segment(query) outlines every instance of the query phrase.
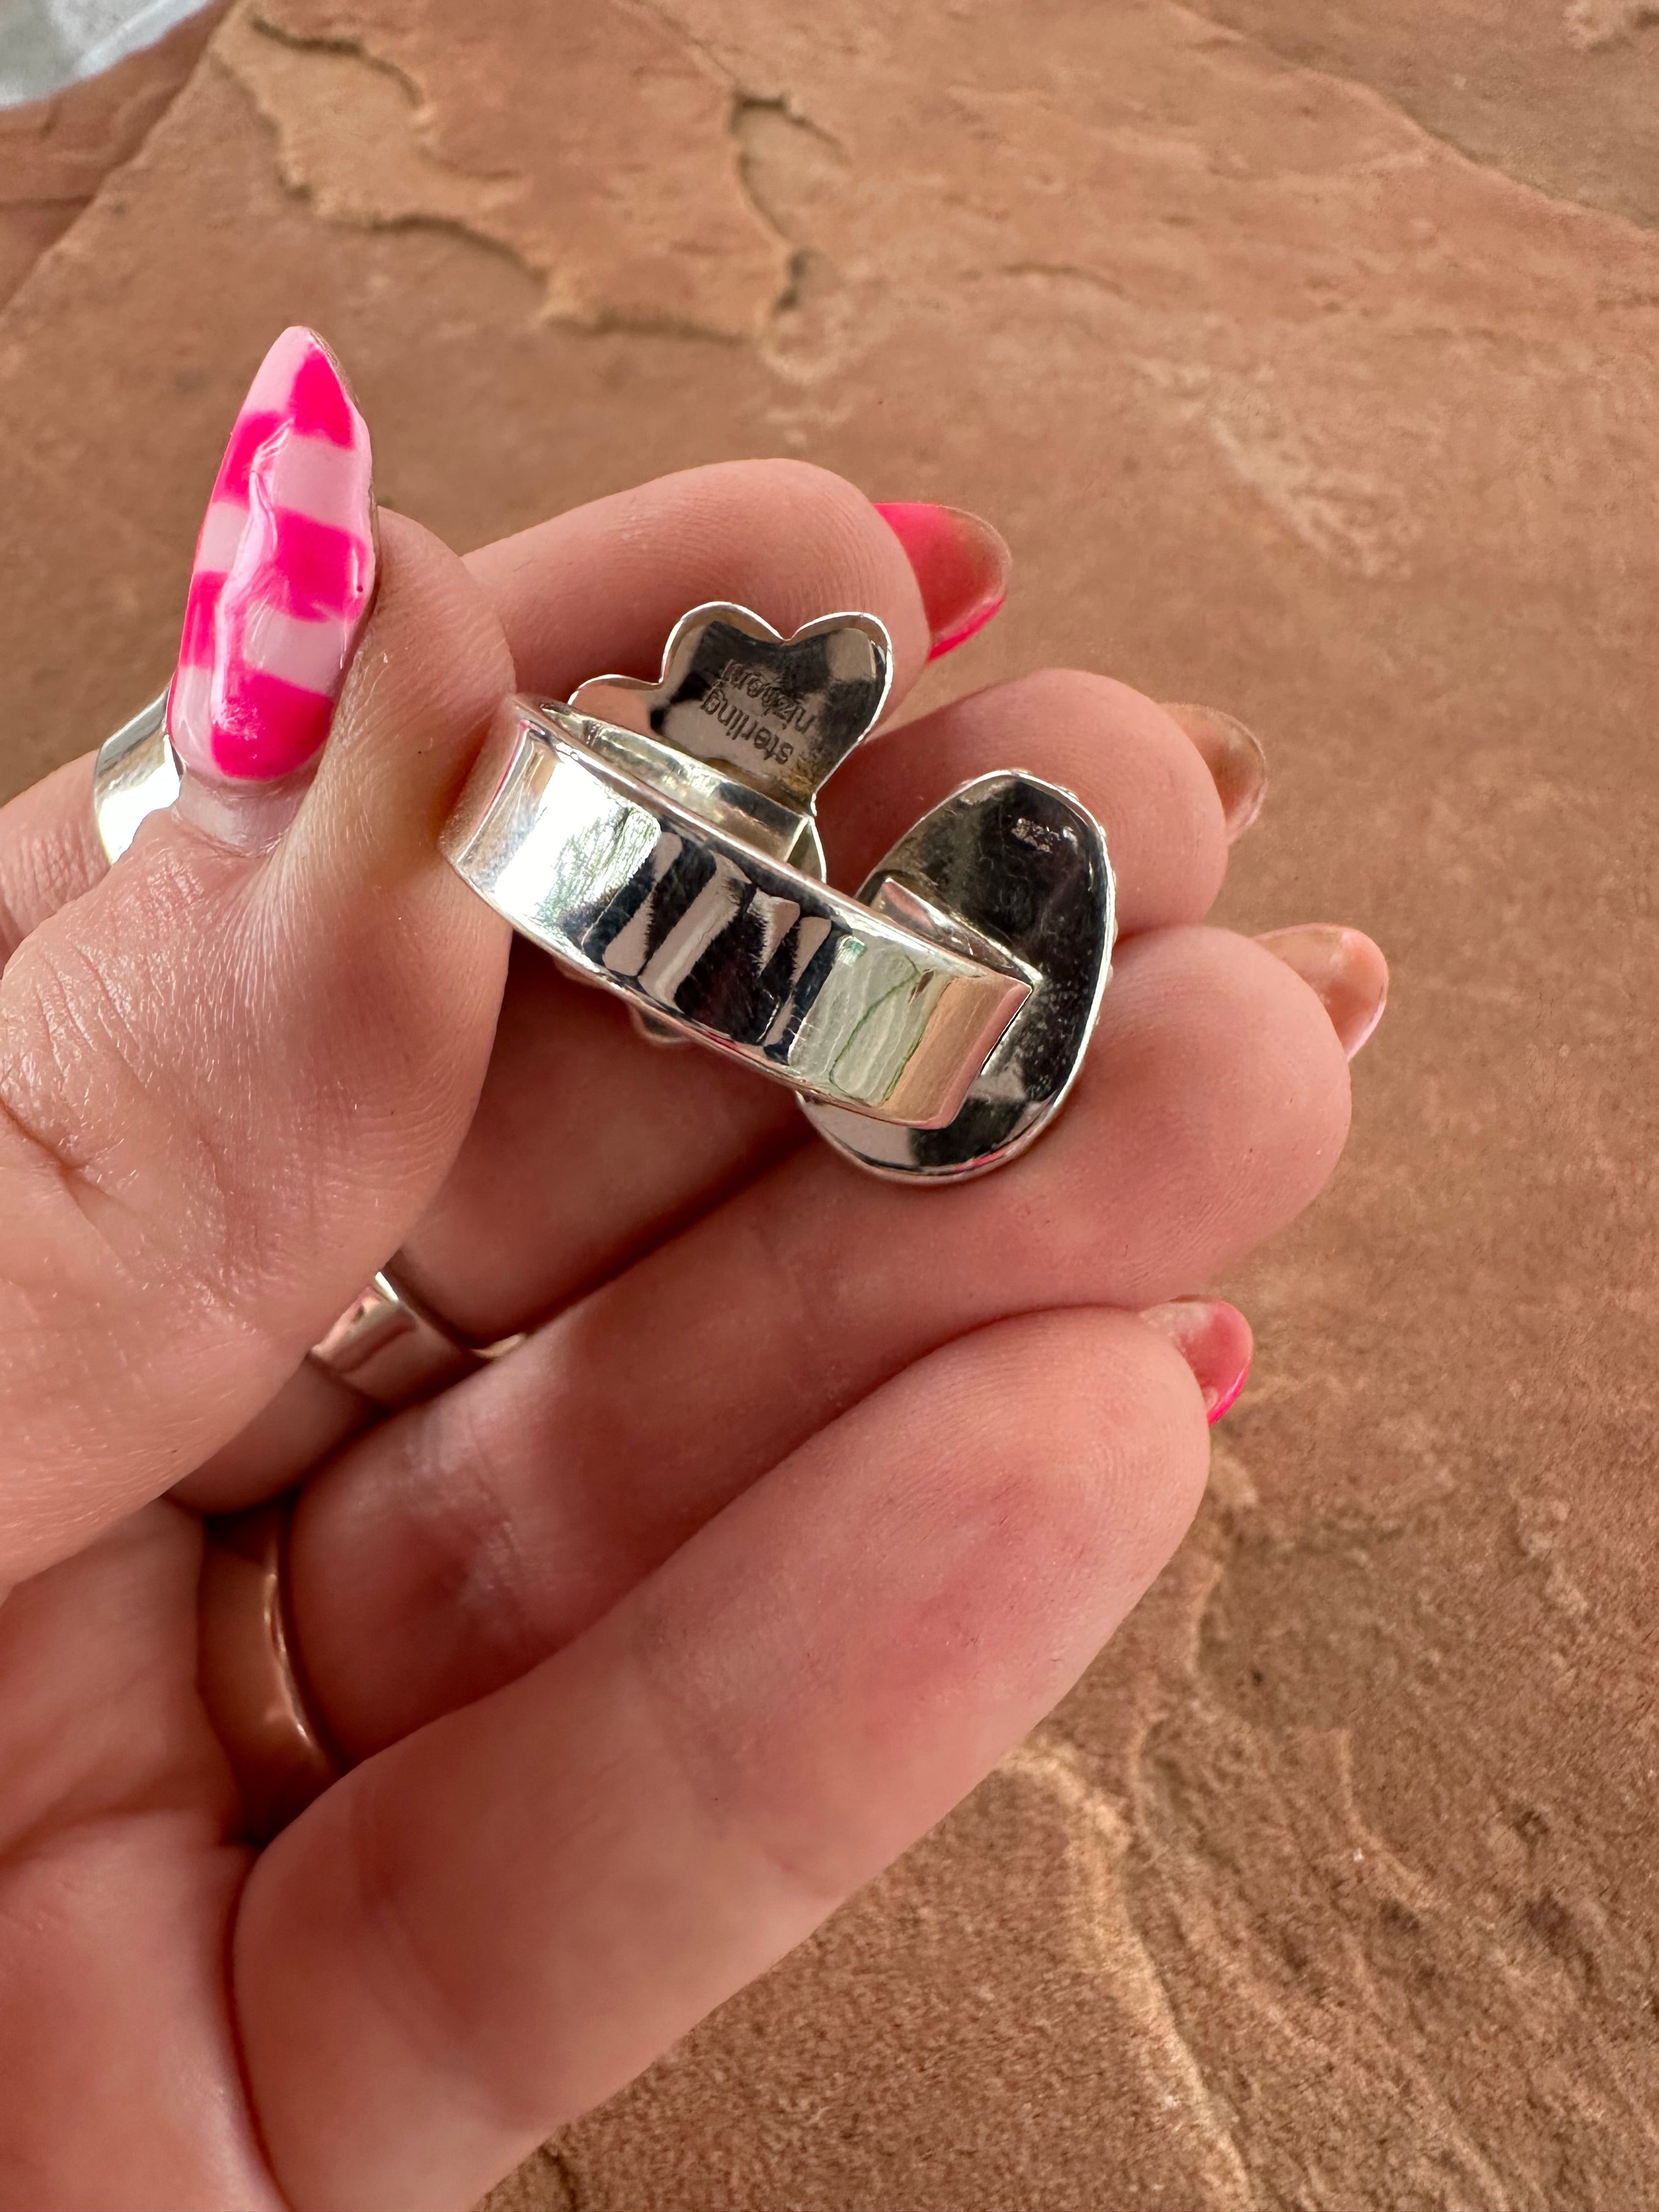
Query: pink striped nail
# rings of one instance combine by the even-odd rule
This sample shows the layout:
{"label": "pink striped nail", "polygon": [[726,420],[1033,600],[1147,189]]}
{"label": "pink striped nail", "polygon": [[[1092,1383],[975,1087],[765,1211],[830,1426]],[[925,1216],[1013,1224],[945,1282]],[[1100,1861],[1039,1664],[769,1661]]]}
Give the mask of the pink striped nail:
{"label": "pink striped nail", "polygon": [[283,331],[264,358],[234,427],[198,539],[178,664],[168,696],[167,723],[173,746],[189,769],[222,779],[269,781],[302,769],[324,744],[342,685],[373,597],[377,568],[369,434],[330,352],[313,331],[297,325]]}

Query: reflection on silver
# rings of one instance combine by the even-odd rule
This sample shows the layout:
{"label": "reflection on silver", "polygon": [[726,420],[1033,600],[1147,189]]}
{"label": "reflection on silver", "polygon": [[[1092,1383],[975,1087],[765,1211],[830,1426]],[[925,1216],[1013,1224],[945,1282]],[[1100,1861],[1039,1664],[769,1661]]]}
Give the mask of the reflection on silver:
{"label": "reflection on silver", "polygon": [[926,903],[994,945],[1031,980],[1030,994],[972,1082],[957,1116],[947,1127],[896,1129],[834,1108],[807,1104],[807,1115],[830,1142],[875,1172],[908,1180],[960,1180],[1003,1164],[1032,1143],[1060,1107],[1081,1063],[1109,975],[1115,931],[1114,878],[1100,825],[1071,793],[1027,775],[1006,771],[964,785],[914,827],[866,880],[859,896],[875,909],[905,913]]}
{"label": "reflection on silver", "polygon": [[179,793],[181,775],[166,730],[165,714],[167,694],[164,691],[100,745],[94,768],[94,807],[96,827],[106,856],[112,865],[130,847],[140,824],[149,814],[172,805]]}
{"label": "reflection on silver", "polygon": [[[844,896],[726,825],[665,793],[678,773],[655,741],[598,724],[565,707],[505,701],[441,844],[458,872],[513,924],[586,980],[600,984],[677,1030],[788,1083],[804,1095],[909,1126],[940,1126],[954,1119],[975,1075],[1030,993],[1031,984],[1008,959],[990,963]],[[775,845],[797,848],[800,831],[778,823]],[[738,788],[730,811],[740,817],[754,795]]]}
{"label": "reflection on silver", "polygon": [[875,725],[885,706],[891,683],[891,641],[876,617],[848,611],[819,617],[785,640],[759,617],[730,603],[710,603],[680,618],[665,649],[662,676],[655,683],[614,676],[588,679],[572,697],[586,714],[649,733],[678,754],[728,769],[736,780],[798,813],[810,811],[817,793],[842,760]]}
{"label": "reflection on silver", "polygon": [[[811,807],[817,787],[872,725],[887,697],[891,656],[883,627],[870,616],[830,616],[786,641],[749,611],[723,604],[696,610],[676,627],[658,684],[607,677],[581,686],[573,704],[505,700],[441,843],[473,889],[574,973],[623,997],[650,1034],[702,1042],[792,1086],[836,1147],[877,1173],[939,1181],[986,1170],[1024,1149],[1060,1105],[1086,1044],[1108,973],[1113,938],[1113,882],[1100,828],[1074,798],[1029,775],[1000,775],[968,786],[916,825],[854,899],[828,888]],[[584,710],[599,697],[627,724]]]}
{"label": "reflection on silver", "polygon": [[309,1357],[375,1404],[392,1411],[429,1398],[516,1346],[523,1339],[516,1336],[486,1347],[465,1344],[401,1283],[388,1267],[381,1270],[311,1351]]}

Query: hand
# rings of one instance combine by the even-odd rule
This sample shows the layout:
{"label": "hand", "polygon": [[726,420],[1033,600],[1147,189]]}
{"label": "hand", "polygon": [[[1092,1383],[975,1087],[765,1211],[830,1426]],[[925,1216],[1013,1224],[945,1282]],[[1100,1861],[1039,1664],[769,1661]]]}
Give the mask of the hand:
{"label": "hand", "polygon": [[[786,1094],[697,1052],[652,1051],[618,1012],[507,935],[436,855],[435,836],[502,689],[557,695],[605,668],[649,671],[674,617],[713,596],[748,602],[785,630],[833,607],[868,607],[893,633],[902,697],[930,643],[918,581],[893,532],[849,486],[795,465],[740,464],[669,478],[458,561],[410,523],[383,518],[383,582],[314,783],[281,840],[261,853],[161,815],[108,873],[93,841],[83,761],[0,812],[0,2201],[26,2206],[464,2207],[559,2123],[609,2094],[933,1825],[1066,1689],[1170,1554],[1205,1479],[1205,1404],[1188,1364],[1135,1310],[1193,1290],[1298,1212],[1331,1170],[1346,1127],[1344,1050],[1318,996],[1268,950],[1201,924],[1225,865],[1224,809],[1198,750],[1160,708],[1103,678],[1048,672],[948,706],[855,755],[823,801],[834,879],[853,883],[910,820],[968,775],[1017,764],[1073,788],[1103,822],[1119,876],[1122,937],[1095,1043],[1066,1112],[1029,1157],[979,1183],[918,1193],[864,1179],[812,1139]],[[353,1770],[259,1856],[240,1841],[236,1795],[193,1686],[200,1516],[301,1482],[290,1591],[309,1686]],[[532,1328],[520,1351],[433,1402],[380,1424],[302,1353],[398,1247],[417,1289],[478,1339]]]}

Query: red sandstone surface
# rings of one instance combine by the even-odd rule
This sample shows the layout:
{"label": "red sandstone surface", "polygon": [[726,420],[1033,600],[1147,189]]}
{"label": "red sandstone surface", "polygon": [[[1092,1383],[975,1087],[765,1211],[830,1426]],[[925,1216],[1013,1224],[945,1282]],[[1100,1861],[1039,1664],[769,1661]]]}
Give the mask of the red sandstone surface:
{"label": "red sandstone surface", "polygon": [[[1626,0],[1393,0],[1361,12],[1290,0],[1039,0],[894,9],[885,0],[599,0],[580,10],[457,0],[275,0],[234,13],[171,103],[173,63],[53,102],[64,161],[0,210],[2,789],[95,742],[166,678],[199,511],[250,369],[284,322],[314,321],[347,362],[374,428],[382,495],[463,546],[662,468],[743,453],[807,454],[888,499],[942,498],[990,515],[1015,548],[1014,594],[986,635],[929,677],[927,697],[1054,659],[1237,712],[1269,750],[1268,808],[1237,855],[1221,915],[1241,927],[1337,918],[1375,933],[1395,962],[1394,1005],[1361,1060],[1350,1157],[1310,1218],[1225,1285],[1257,1325],[1255,1376],[1218,1436],[1211,1502],[1175,1566],[1073,1697],[957,1815],[801,1952],[497,2192],[497,2207],[720,2212],[1219,2212],[1281,2207],[1635,2212],[1659,2172],[1659,1894],[1653,1880],[1659,959],[1655,611],[1659,605],[1659,31]],[[0,124],[0,179],[21,145],[50,169],[40,110]]]}

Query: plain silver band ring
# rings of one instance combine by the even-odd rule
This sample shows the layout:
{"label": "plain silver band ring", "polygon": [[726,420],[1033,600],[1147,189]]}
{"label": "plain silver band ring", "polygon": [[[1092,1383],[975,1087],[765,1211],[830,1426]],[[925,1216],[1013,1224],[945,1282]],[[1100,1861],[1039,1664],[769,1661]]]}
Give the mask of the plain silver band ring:
{"label": "plain silver band ring", "polygon": [[[440,845],[459,874],[520,933],[643,1012],[814,1099],[882,1121],[928,1127],[950,1123],[1033,986],[1013,957],[896,888],[882,901],[863,905],[761,845],[769,802],[652,739],[554,702],[509,696],[501,704]],[[700,811],[698,785],[705,780],[753,816],[738,828]],[[699,880],[702,889],[672,921],[657,911],[670,872]]]}
{"label": "plain silver band ring", "polygon": [[516,1346],[523,1339],[516,1335],[483,1347],[466,1342],[398,1279],[387,1263],[309,1352],[310,1358],[361,1395],[382,1407],[394,1411],[434,1396]]}

